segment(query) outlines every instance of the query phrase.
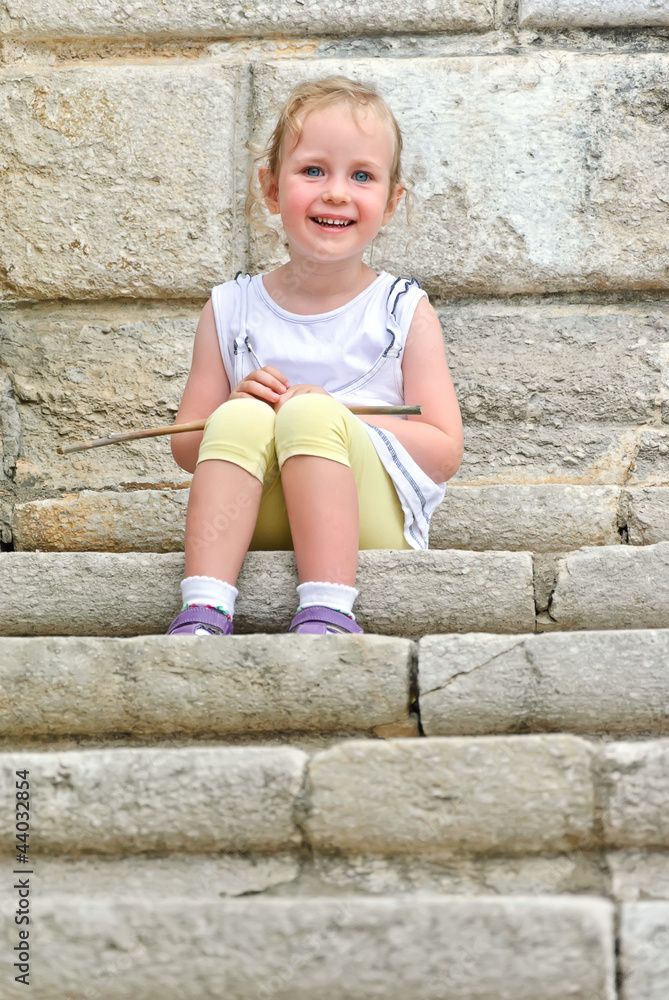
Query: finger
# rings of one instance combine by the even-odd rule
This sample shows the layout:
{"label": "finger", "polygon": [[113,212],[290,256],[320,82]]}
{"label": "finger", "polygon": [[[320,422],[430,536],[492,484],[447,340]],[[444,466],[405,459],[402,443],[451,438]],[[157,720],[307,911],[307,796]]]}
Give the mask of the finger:
{"label": "finger", "polygon": [[273,366],[269,365],[264,367],[261,371],[265,371],[269,373],[284,383],[286,387],[290,387],[290,383],[288,378],[276,368]]}
{"label": "finger", "polygon": [[288,386],[284,382],[280,380],[265,369],[260,369],[251,373],[247,378],[251,379],[260,384],[265,385],[272,389],[277,393],[281,394],[287,391]]}
{"label": "finger", "polygon": [[243,391],[255,396],[265,401],[274,402],[280,398],[282,393],[276,391],[270,386],[264,384],[254,379],[244,380]]}

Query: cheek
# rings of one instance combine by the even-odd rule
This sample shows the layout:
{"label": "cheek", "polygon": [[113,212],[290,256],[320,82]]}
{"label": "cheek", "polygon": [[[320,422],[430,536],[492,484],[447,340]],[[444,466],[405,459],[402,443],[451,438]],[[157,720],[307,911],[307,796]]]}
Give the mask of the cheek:
{"label": "cheek", "polygon": [[286,205],[296,208],[302,208],[310,203],[311,199],[311,192],[303,186],[298,184],[292,184],[287,187],[285,193],[285,201]]}
{"label": "cheek", "polygon": [[386,209],[387,202],[384,197],[375,194],[372,196],[368,196],[366,200],[366,209],[368,216],[375,218],[381,219]]}

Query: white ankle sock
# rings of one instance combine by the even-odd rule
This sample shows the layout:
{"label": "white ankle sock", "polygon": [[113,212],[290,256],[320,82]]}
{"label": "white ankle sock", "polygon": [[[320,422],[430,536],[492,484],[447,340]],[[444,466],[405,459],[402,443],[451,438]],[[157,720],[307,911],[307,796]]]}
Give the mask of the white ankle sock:
{"label": "white ankle sock", "polygon": [[185,607],[190,605],[211,606],[217,608],[232,617],[234,613],[234,606],[238,591],[235,587],[218,579],[206,576],[188,576],[181,583],[182,599]]}
{"label": "white ankle sock", "polygon": [[309,581],[296,586],[300,603],[298,610],[317,605],[325,606],[348,615],[355,621],[355,617],[352,613],[353,604],[358,595],[358,591],[353,587],[335,583]]}

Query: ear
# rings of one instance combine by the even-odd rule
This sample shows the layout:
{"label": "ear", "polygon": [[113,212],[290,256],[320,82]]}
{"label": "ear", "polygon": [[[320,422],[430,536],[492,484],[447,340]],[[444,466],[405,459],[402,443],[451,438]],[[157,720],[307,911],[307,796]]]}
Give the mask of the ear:
{"label": "ear", "polygon": [[401,185],[397,185],[395,191],[389,196],[382,220],[382,225],[386,225],[392,218],[404,193],[404,189]]}
{"label": "ear", "polygon": [[273,175],[267,167],[261,166],[259,169],[259,182],[263,193],[264,201],[271,214],[280,214],[278,195],[278,185]]}

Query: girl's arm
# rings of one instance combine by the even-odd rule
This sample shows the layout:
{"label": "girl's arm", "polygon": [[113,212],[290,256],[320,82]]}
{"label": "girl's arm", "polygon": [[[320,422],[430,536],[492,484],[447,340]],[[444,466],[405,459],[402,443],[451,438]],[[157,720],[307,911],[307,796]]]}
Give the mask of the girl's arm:
{"label": "girl's arm", "polygon": [[[274,367],[266,366],[249,374],[231,391],[229,382],[220,352],[212,303],[209,299],[201,314],[196,331],[191,368],[175,422],[184,423],[205,420],[221,405],[229,399],[246,398],[256,398],[273,405],[287,389],[289,383],[287,378]],[[194,473],[203,431],[172,435],[171,441],[172,454],[178,465],[186,471]]]}
{"label": "girl's arm", "polygon": [[422,298],[416,308],[406,342],[402,364],[405,404],[422,404],[423,410],[420,416],[399,417],[371,415],[359,418],[366,422],[391,431],[421,468],[435,483],[444,482],[456,473],[461,463],[463,451],[463,433],[460,411],[450,375],[445,354],[442,331],[437,314],[426,298]]}
{"label": "girl's arm", "polygon": [[[214,410],[229,398],[230,388],[219,347],[211,299],[203,309],[196,330],[191,368],[175,422],[182,423],[206,419]],[[173,435],[171,439],[172,454],[178,465],[187,472],[194,473],[203,431]]]}

